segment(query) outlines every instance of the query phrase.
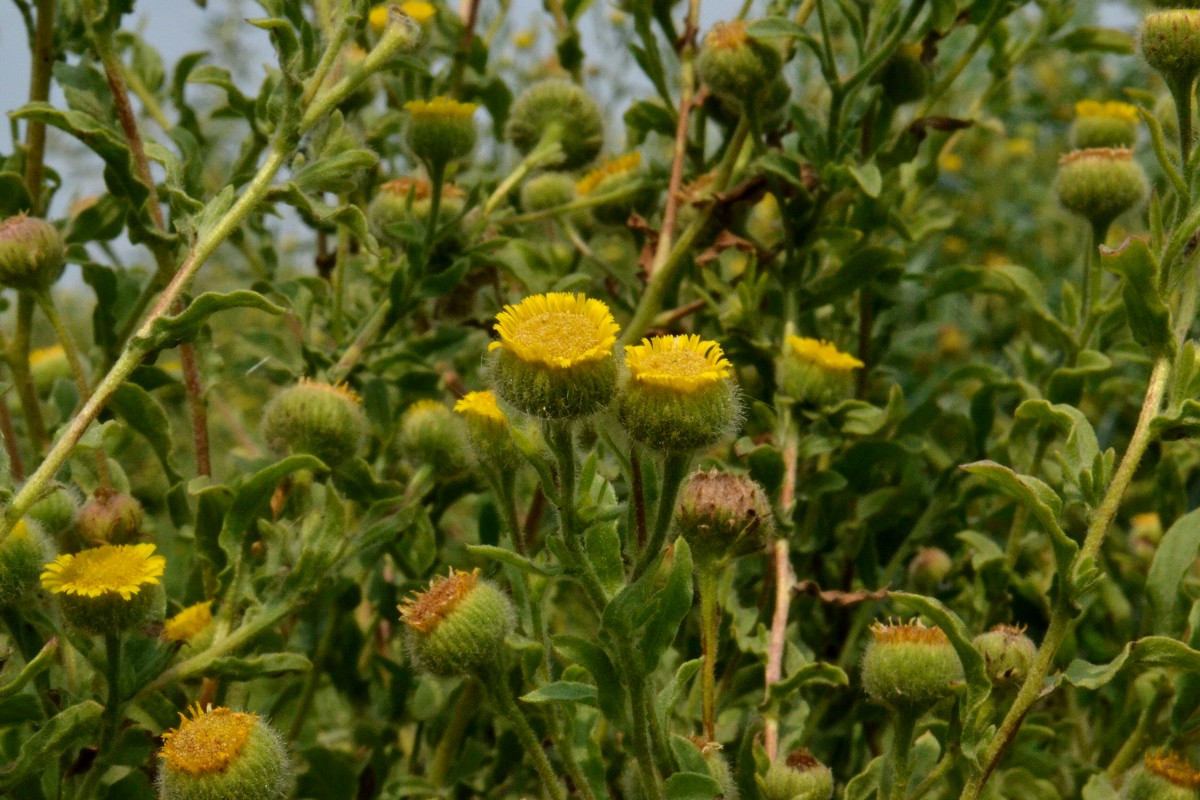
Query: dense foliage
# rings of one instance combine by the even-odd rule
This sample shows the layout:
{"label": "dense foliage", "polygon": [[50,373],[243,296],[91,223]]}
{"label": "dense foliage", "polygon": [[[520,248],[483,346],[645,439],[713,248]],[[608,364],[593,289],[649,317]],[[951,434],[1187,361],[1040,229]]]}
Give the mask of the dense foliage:
{"label": "dense foliage", "polygon": [[701,0],[549,0],[530,24],[510,4],[259,0],[261,15],[242,21],[214,1],[204,13],[275,50],[272,63],[252,66],[229,44],[166,58],[138,34],[137,14],[170,14],[169,5],[112,0],[14,0],[26,23],[33,77],[28,103],[9,112],[15,148],[0,161],[4,477],[0,484],[0,795],[30,799],[523,797],[656,799],[1189,798],[1200,792],[1200,513],[1195,511],[1200,371],[1196,342],[1198,193],[1192,98],[1200,65],[1200,12],[1057,0],[750,0],[701,30]]}

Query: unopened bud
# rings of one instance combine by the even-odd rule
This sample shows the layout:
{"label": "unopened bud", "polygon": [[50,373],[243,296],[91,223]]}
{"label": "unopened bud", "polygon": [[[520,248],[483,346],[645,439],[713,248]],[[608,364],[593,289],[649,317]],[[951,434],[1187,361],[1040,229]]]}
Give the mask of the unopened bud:
{"label": "unopened bud", "polygon": [[0,222],[0,287],[37,291],[49,289],[63,273],[66,263],[65,248],[60,234],[52,224],[40,218],[18,215]]}
{"label": "unopened bud", "polygon": [[688,477],[681,488],[677,506],[676,525],[678,532],[689,543],[695,562],[699,565],[711,565],[760,550],[774,532],[774,517],[762,487],[747,476],[714,470],[698,471]]}
{"label": "unopened bud", "polygon": [[940,628],[927,626],[915,621],[910,623],[876,623],[871,629],[873,636],[866,649],[862,665],[862,681],[867,694],[875,701],[900,713],[915,713],[924,711],[949,694],[954,684],[963,680],[962,664],[946,635]]}
{"label": "unopened bud", "polygon": [[415,595],[400,606],[401,617],[407,626],[410,651],[417,665],[437,675],[467,674],[493,663],[499,658],[505,639],[515,626],[514,613],[511,602],[501,591],[488,582],[480,580],[477,570],[471,572],[452,571],[448,577],[435,579],[426,591]]}

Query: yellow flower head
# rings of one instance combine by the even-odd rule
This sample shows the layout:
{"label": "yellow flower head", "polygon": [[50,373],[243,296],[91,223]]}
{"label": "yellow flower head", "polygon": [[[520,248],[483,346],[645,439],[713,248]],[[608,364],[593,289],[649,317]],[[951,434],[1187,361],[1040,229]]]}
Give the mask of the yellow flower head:
{"label": "yellow flower head", "polygon": [[165,567],[165,558],[154,553],[155,545],[147,543],[128,545],[105,545],[73,554],[62,554],[46,566],[40,577],[42,586],[53,593],[95,598],[107,595],[119,594],[123,600],[129,600],[140,593],[143,587],[157,585]]}
{"label": "yellow flower head", "polygon": [[189,709],[191,717],[181,714],[179,726],[162,734],[163,744],[159,754],[169,769],[175,772],[194,776],[224,773],[241,754],[260,718],[256,714],[232,711],[223,707],[203,709],[196,705]]}
{"label": "yellow flower head", "polygon": [[946,152],[939,156],[938,161],[940,168],[948,172],[957,172],[961,171],[964,165],[964,161],[962,157],[952,152]]}
{"label": "yellow flower head", "polygon": [[43,364],[61,359],[65,360],[65,353],[61,345],[56,345],[46,348],[40,348],[33,350],[29,353],[29,363],[31,368],[35,368]]}
{"label": "yellow flower head", "polygon": [[813,364],[825,370],[841,372],[847,372],[865,365],[860,360],[846,353],[841,352],[833,345],[825,341],[806,337],[788,336],[787,342],[792,354],[802,360]]}
{"label": "yellow flower head", "polygon": [[428,100],[415,100],[406,102],[404,107],[414,118],[433,118],[463,120],[469,120],[478,108],[477,104],[460,102],[444,96],[438,96]]}
{"label": "yellow flower head", "polygon": [[164,638],[172,641],[187,642],[199,635],[212,623],[211,601],[202,601],[186,608],[164,622]]}
{"label": "yellow flower head", "polygon": [[641,164],[641,152],[634,151],[611,160],[599,167],[589,172],[575,184],[577,195],[584,196],[594,191],[599,184],[607,178],[624,176],[636,170]]}
{"label": "yellow flower head", "polygon": [[[400,4],[400,8],[403,13],[418,23],[423,25],[435,16],[437,10],[433,4],[419,0],[409,0]],[[381,4],[373,7],[369,13],[369,25],[378,33],[382,33],[387,27],[389,15],[389,4]]]}
{"label": "yellow flower head", "polygon": [[522,361],[559,369],[565,369],[610,358],[619,328],[608,307],[603,302],[578,294],[558,292],[529,296],[516,305],[508,305],[498,314],[495,329],[501,339],[489,345],[489,350],[503,348]]}
{"label": "yellow flower head", "polygon": [[528,49],[534,45],[536,38],[536,32],[530,29],[526,29],[515,34],[513,41],[514,45],[519,49]]}
{"label": "yellow flower head", "polygon": [[626,362],[633,380],[645,384],[689,393],[726,379],[731,373],[731,365],[725,358],[719,345],[715,341],[702,340],[699,335],[660,336],[642,340],[642,344],[625,346]]}
{"label": "yellow flower head", "polygon": [[490,391],[472,391],[457,401],[454,407],[454,411],[467,417],[491,423],[503,425],[507,424],[507,418],[505,414],[499,407],[494,393]]}
{"label": "yellow flower head", "polygon": [[352,390],[347,382],[340,382],[336,384],[332,384],[327,382],[316,381],[306,377],[300,377],[299,383],[313,389],[324,391],[329,393],[349,400],[357,404],[362,404],[361,396]]}
{"label": "yellow flower head", "polygon": [[399,605],[399,609],[402,620],[411,628],[423,633],[429,632],[459,604],[479,584],[479,569],[468,572],[452,569],[447,577],[434,579],[426,591],[416,593]]}
{"label": "yellow flower head", "polygon": [[1098,101],[1089,99],[1080,101],[1075,104],[1075,113],[1077,117],[1100,117],[1133,123],[1138,122],[1138,114],[1137,109],[1134,105],[1117,101]]}

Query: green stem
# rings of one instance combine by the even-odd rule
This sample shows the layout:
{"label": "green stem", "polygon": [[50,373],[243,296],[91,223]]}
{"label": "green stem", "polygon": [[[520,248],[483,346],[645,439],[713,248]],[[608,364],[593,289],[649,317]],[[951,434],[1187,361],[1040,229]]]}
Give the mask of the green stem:
{"label": "green stem", "polygon": [[[1073,600],[1063,588],[1055,601],[1048,628],[1029,673],[991,742],[980,759],[981,770],[969,778],[960,800],[977,800],[987,781],[1015,736],[1026,715],[1042,694],[1044,684],[1076,612]],[[1122,499],[1151,440],[1150,424],[1158,413],[1171,369],[1170,359],[1159,357],[1152,370],[1139,419],[1128,446],[1099,506],[1092,515],[1083,544],[1071,567],[1075,574],[1084,565],[1094,564],[1101,546]],[[1075,575],[1059,575],[1059,583],[1064,586],[1073,584]]]}
{"label": "green stem", "polygon": [[390,300],[384,299],[374,310],[363,325],[355,339],[343,354],[337,363],[329,370],[328,375],[331,382],[336,383],[344,379],[358,363],[367,347],[373,343],[382,330],[392,307]]}
{"label": "green stem", "polygon": [[1151,727],[1166,708],[1174,694],[1172,683],[1169,679],[1159,678],[1155,693],[1140,714],[1134,730],[1121,747],[1105,771],[1108,777],[1115,780],[1125,773],[1146,751],[1151,744],[1149,733]]}
{"label": "green stem", "polygon": [[648,700],[646,685],[637,654],[628,642],[622,641],[615,644],[618,668],[629,691],[633,730],[632,741],[635,756],[643,782],[643,790],[649,800],[662,800],[661,773],[657,764],[649,735],[650,721],[653,711]]}
{"label": "green stem", "polygon": [[82,364],[78,349],[69,331],[66,327],[58,311],[55,303],[49,291],[38,291],[33,295],[36,302],[49,321],[64,351],[75,382],[80,395],[81,402],[86,400],[91,394],[88,378]]}
{"label": "green stem", "polygon": [[[32,664],[39,655],[41,648],[31,635],[32,627],[20,615],[14,607],[8,606],[0,610],[0,615],[9,631],[26,665]],[[50,686],[48,674],[41,670],[34,678],[39,701],[46,719],[53,717],[57,713],[50,699]]]}
{"label": "green stem", "polygon": [[[48,100],[54,57],[54,42],[55,0],[37,0],[36,5],[37,22],[33,47],[29,96],[30,102],[44,102]],[[45,122],[29,121],[26,128],[26,161],[25,182],[31,204],[31,213],[38,214],[42,211],[41,192],[44,172],[45,138]]]}
{"label": "green stem", "polygon": [[525,749],[541,779],[545,793],[554,800],[566,800],[567,796],[566,791],[559,780],[527,718],[516,702],[508,683],[508,678],[501,669],[494,667],[483,669],[480,678],[501,714],[513,728],[519,740]]}
{"label": "green stem", "polygon": [[556,126],[546,130],[539,142],[509,175],[505,177],[485,202],[482,211],[484,216],[490,215],[507,196],[512,189],[530,172],[543,166],[547,166],[561,159],[562,151],[559,141],[562,135],[561,129]]}
{"label": "green stem", "polygon": [[701,638],[703,662],[702,671],[702,702],[704,735],[709,742],[715,742],[716,661],[719,645],[719,623],[718,584],[720,569],[714,567],[700,570],[698,578],[701,601]]}
{"label": "green stem", "polygon": [[334,302],[332,325],[333,338],[340,344],[342,340],[345,315],[346,273],[350,247],[350,234],[348,228],[339,225],[333,276]]}
{"label": "green stem", "polygon": [[107,703],[102,716],[98,756],[89,769],[83,782],[78,796],[86,800],[99,796],[97,791],[102,777],[106,770],[106,760],[109,754],[109,750],[115,739],[119,726],[121,713],[121,703],[119,687],[121,644],[119,634],[104,634],[106,658],[105,665],[105,674],[108,690]]}
{"label": "green stem", "polygon": [[1084,262],[1084,271],[1082,277],[1083,317],[1079,349],[1086,349],[1097,321],[1097,311],[1101,301],[1103,270],[1098,248],[1106,241],[1110,224],[1097,222],[1091,226],[1089,245]]}
{"label": "green stem", "polygon": [[439,163],[427,165],[430,177],[431,189],[429,216],[426,227],[423,252],[424,262],[422,268],[421,275],[414,276],[410,283],[416,283],[423,275],[428,274],[436,235],[443,191],[445,164]]}
{"label": "green stem", "polygon": [[[351,8],[351,0],[341,0],[337,13],[337,24],[326,24],[325,29],[330,38],[325,50],[303,94],[302,105],[307,106],[312,102],[341,51],[342,46],[352,29],[350,25],[346,24],[346,18]],[[327,15],[319,12],[318,16],[325,22]]]}
{"label": "green stem", "polygon": [[692,452],[683,453],[669,453],[664,458],[660,493],[654,527],[634,571],[632,579],[636,580],[647,570],[662,550],[674,515],[677,495],[691,462]]}
{"label": "green stem", "polygon": [[479,681],[469,678],[465,682],[456,705],[454,714],[439,740],[432,763],[426,776],[429,783],[437,787],[444,787],[451,767],[460,750],[467,728],[477,709],[480,690]]}
{"label": "green stem", "polygon": [[910,712],[898,712],[894,717],[893,732],[888,759],[884,762],[884,772],[879,791],[879,800],[905,800],[911,773],[911,763],[910,756],[917,715]]}
{"label": "green stem", "polygon": [[37,455],[45,452],[48,442],[48,436],[38,396],[32,380],[29,362],[30,338],[34,300],[26,293],[19,293],[18,298],[16,330],[9,349],[8,362],[13,375],[27,428]]}
{"label": "green stem", "polygon": [[[1190,153],[1192,142],[1192,94],[1195,77],[1193,76],[1185,80],[1167,80],[1168,87],[1173,97],[1177,116],[1181,157],[1180,165],[1184,172],[1184,182],[1190,193],[1192,182],[1192,177],[1190,167]],[[1188,205],[1187,198],[1181,198],[1181,208]]]}
{"label": "green stem", "polygon": [[952,745],[943,756],[932,770],[922,779],[909,796],[909,800],[919,800],[923,797],[945,777],[959,762],[960,753],[957,746]]}
{"label": "green stem", "polygon": [[318,615],[328,621],[311,659],[311,666],[305,678],[297,704],[294,719],[287,733],[287,740],[292,743],[298,738],[308,717],[308,712],[320,683],[320,679],[326,674],[323,665],[327,658],[335,640],[340,618],[336,603],[330,603],[326,614]]}

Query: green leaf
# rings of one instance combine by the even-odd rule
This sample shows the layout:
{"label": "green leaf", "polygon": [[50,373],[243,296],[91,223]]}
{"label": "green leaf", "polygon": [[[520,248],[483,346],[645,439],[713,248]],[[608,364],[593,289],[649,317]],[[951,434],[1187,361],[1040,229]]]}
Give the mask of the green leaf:
{"label": "green leaf", "polygon": [[844,688],[849,686],[849,678],[845,671],[835,665],[822,662],[807,663],[784,679],[768,687],[766,696],[760,705],[761,711],[776,708],[795,692],[807,685],[821,685],[833,688]]}
{"label": "green leaf", "polygon": [[803,27],[787,17],[781,16],[770,16],[753,21],[747,26],[746,33],[753,38],[758,39],[793,38],[809,36]]}
{"label": "green leaf", "polygon": [[36,676],[51,666],[52,660],[58,648],[58,637],[51,637],[32,660],[25,664],[15,678],[10,682],[0,687],[0,700],[10,697],[20,691]]}
{"label": "green leaf", "polygon": [[1174,349],[1174,340],[1170,327],[1170,312],[1159,293],[1159,266],[1145,239],[1131,237],[1115,250],[1100,246],[1101,262],[1104,268],[1124,278],[1122,294],[1131,332],[1135,340],[1156,354],[1171,354]]}
{"label": "green leaf", "polygon": [[1134,53],[1134,39],[1126,32],[1120,30],[1095,26],[1081,26],[1058,38],[1054,43],[1063,49],[1073,53],[1094,52],[1104,52],[1125,55]]}
{"label": "green leaf", "polygon": [[1200,548],[1200,509],[1196,509],[1177,519],[1166,532],[1158,546],[1146,578],[1146,591],[1153,612],[1152,616],[1157,633],[1166,633],[1174,631],[1176,622],[1175,611],[1184,576],[1194,567]]}
{"label": "green leaf", "polygon": [[626,697],[625,688],[608,656],[601,647],[581,637],[563,634],[552,637],[552,642],[555,649],[566,658],[584,667],[591,675],[597,686],[597,704],[606,717],[623,728],[626,717]]}
{"label": "green leaf", "polygon": [[882,190],[882,175],[877,165],[872,161],[865,164],[848,166],[848,172],[857,182],[868,197],[877,198]]}
{"label": "green leaf", "polygon": [[271,302],[257,292],[246,290],[238,290],[228,293],[207,292],[195,298],[180,314],[157,319],[143,341],[150,350],[173,346],[181,342],[192,341],[210,316],[221,311],[237,308],[253,309],[276,315],[284,314],[285,309]]}
{"label": "green leaf", "polygon": [[32,210],[32,201],[28,193],[23,176],[14,172],[0,172],[0,218],[7,217]]}
{"label": "green leaf", "polygon": [[1021,420],[1030,420],[1053,427],[1067,438],[1059,455],[1074,476],[1085,470],[1089,469],[1100,452],[1099,445],[1096,435],[1089,421],[1077,408],[1064,404],[1053,404],[1041,399],[1031,399],[1020,403],[1015,412],[1015,418]]}
{"label": "green leaf", "polygon": [[329,192],[341,194],[354,188],[361,172],[373,168],[379,161],[378,156],[369,150],[359,149],[349,149],[306,165],[292,176],[292,182],[304,192]]}
{"label": "green leaf", "polygon": [[466,551],[474,555],[514,567],[523,572],[534,574],[544,577],[550,577],[561,574],[561,568],[553,565],[544,565],[538,564],[523,556],[505,548],[488,545],[466,545]]}
{"label": "green leaf", "polygon": [[1200,674],[1200,653],[1177,640],[1161,636],[1150,636],[1130,642],[1116,658],[1106,664],[1096,665],[1076,658],[1055,681],[1064,681],[1076,687],[1095,690],[1105,686],[1127,667],[1168,667],[1181,669],[1194,674]]}
{"label": "green leaf", "polygon": [[678,667],[670,683],[660,692],[656,701],[656,711],[665,726],[669,720],[671,713],[676,707],[679,699],[683,694],[686,686],[700,670],[703,660],[698,658],[684,662]]}
{"label": "green leaf", "polygon": [[641,640],[642,669],[645,674],[649,674],[655,670],[663,654],[674,640],[680,626],[691,610],[693,594],[693,564],[689,546],[684,539],[678,538],[675,544],[674,560],[665,586],[656,597],[658,604],[647,625]]}
{"label": "green leaf", "polygon": [[674,135],[675,122],[674,116],[660,101],[650,100],[643,100],[632,103],[624,115],[624,120],[632,145],[637,145],[644,141],[648,134],[653,132],[665,137],[670,137]]}
{"label": "green leaf", "polygon": [[721,793],[722,787],[711,775],[691,772],[681,772],[670,776],[666,781],[664,787],[664,795],[667,800],[711,800]]}
{"label": "green leaf", "polygon": [[130,427],[142,435],[151,446],[159,460],[169,481],[174,484],[182,480],[182,476],[175,470],[171,460],[173,444],[170,422],[164,409],[152,395],[140,386],[131,382],[125,382],[118,387],[108,402],[108,408],[123,418]]}
{"label": "green leaf", "polygon": [[284,675],[305,673],[312,669],[312,663],[302,654],[281,652],[244,657],[222,657],[214,659],[202,673],[207,676],[218,677],[235,681],[248,681],[263,677],[279,677]]}
{"label": "green leaf", "polygon": [[533,703],[561,702],[572,703],[582,702],[593,705],[597,699],[597,688],[589,684],[569,681],[558,681],[540,687],[524,695],[520,699],[526,702]]}
{"label": "green leaf", "polygon": [[326,471],[328,467],[316,457],[304,454],[290,456],[257,472],[236,488],[230,507],[224,518],[218,541],[230,564],[234,563],[239,557],[243,538],[253,521],[267,510],[270,499],[280,481],[285,477],[300,470]]}
{"label": "green leaf", "polygon": [[16,759],[0,770],[0,789],[8,789],[26,778],[43,770],[61,755],[70,751],[92,737],[97,729],[104,709],[98,702],[89,700],[69,707],[53,717],[38,730],[22,742]]}

